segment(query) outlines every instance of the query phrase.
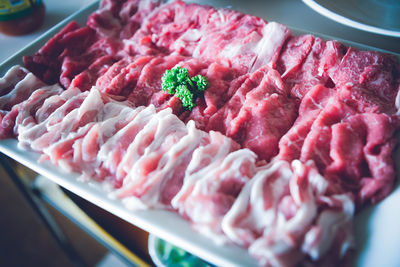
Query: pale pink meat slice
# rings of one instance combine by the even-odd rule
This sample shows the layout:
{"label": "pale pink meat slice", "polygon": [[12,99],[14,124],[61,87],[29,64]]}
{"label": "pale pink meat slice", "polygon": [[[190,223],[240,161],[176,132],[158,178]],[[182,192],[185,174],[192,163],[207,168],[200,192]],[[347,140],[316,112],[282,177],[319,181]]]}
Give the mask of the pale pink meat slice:
{"label": "pale pink meat slice", "polygon": [[152,153],[149,153],[142,156],[133,167],[131,171],[125,179],[122,187],[118,190],[117,195],[125,197],[123,201],[132,207],[140,200],[141,206],[156,208],[171,208],[171,200],[177,193],[181,189],[185,175],[185,171],[192,157],[193,152],[196,148],[205,144],[209,141],[205,132],[196,129],[193,120],[187,124],[187,134],[175,142],[171,143],[169,148],[165,148],[161,147]]}
{"label": "pale pink meat slice", "polygon": [[143,109],[141,107],[139,113],[123,127],[121,128],[112,136],[101,146],[97,156],[98,161],[103,162],[103,166],[108,169],[115,176],[116,182],[117,180],[120,185],[127,172],[122,168],[129,163],[126,162],[133,162],[138,159],[131,157],[128,150],[132,143],[135,139],[137,134],[146,126],[156,113],[154,106],[150,106]]}
{"label": "pale pink meat slice", "polygon": [[[163,154],[167,152],[178,140],[187,134],[187,130],[184,123],[171,113],[171,109],[165,109],[154,114],[151,119],[146,121],[137,133],[134,139],[130,143],[118,167],[117,174],[117,178],[123,178],[123,183],[119,195],[123,196],[140,194],[144,187],[141,186],[144,182],[146,175],[156,167]],[[141,167],[135,167],[140,166],[142,161],[153,164],[145,164]],[[146,158],[152,158],[151,162]]]}
{"label": "pale pink meat slice", "polygon": [[227,241],[221,229],[221,222],[223,217],[228,211],[243,187],[251,178],[254,174],[255,168],[256,155],[248,149],[243,149],[237,150],[237,145],[229,138],[223,136],[216,132],[210,132],[210,141],[207,145],[197,148],[193,154],[192,159],[187,168],[182,188],[172,200],[172,206],[182,215],[190,219],[195,229],[213,239],[217,242],[223,242]]}
{"label": "pale pink meat slice", "polygon": [[259,169],[254,176],[244,187],[232,207],[222,221],[222,228],[229,238],[237,243],[247,246],[250,254],[259,259],[260,265],[287,266],[293,266],[308,255],[314,260],[319,260],[325,256],[329,248],[335,245],[342,256],[352,245],[352,236],[349,230],[355,210],[355,203],[350,194],[336,192],[327,179],[320,175],[313,162],[302,163],[296,160],[291,163],[277,160]]}

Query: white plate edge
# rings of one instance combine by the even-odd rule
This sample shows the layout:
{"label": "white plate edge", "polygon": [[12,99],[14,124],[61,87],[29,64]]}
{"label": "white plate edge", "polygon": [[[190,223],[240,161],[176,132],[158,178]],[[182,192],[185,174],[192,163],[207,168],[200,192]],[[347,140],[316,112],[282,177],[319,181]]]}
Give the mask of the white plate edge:
{"label": "white plate edge", "polygon": [[400,31],[396,31],[388,30],[358,22],[354,20],[348,18],[344,16],[338,14],[319,4],[315,1],[311,0],[302,0],[304,3],[314,10],[320,14],[333,20],[341,24],[369,32],[394,37],[400,37]]}

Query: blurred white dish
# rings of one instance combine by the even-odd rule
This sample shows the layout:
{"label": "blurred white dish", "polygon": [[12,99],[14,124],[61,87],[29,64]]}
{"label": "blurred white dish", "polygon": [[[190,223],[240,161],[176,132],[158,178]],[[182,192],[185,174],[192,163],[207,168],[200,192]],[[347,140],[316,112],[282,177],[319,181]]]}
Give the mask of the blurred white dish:
{"label": "blurred white dish", "polygon": [[400,0],[338,0],[334,1],[326,0],[303,0],[304,3],[319,13],[342,24],[355,28],[366,31],[389,36],[400,37]]}

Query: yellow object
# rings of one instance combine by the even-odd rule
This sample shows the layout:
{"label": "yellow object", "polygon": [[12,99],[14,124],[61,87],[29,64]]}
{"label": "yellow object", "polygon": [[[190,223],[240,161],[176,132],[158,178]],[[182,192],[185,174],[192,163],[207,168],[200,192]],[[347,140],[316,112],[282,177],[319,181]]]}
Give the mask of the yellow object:
{"label": "yellow object", "polygon": [[10,35],[19,35],[26,34],[33,31],[37,28],[42,25],[44,18],[45,13],[45,9],[44,5],[41,0],[0,0],[0,32]]}

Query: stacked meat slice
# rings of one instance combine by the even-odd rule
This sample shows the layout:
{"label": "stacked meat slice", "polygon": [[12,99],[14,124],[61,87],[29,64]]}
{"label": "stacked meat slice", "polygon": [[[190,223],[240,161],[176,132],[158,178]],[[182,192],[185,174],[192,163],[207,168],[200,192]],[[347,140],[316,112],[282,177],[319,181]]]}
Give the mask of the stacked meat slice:
{"label": "stacked meat slice", "polygon": [[[176,1],[162,5],[157,1],[123,1],[105,0],[90,17],[85,28],[72,22],[45,44],[35,55],[24,57],[25,68],[15,66],[0,81],[0,138],[17,137],[21,146],[42,153],[42,160],[48,160],[66,170],[81,173],[84,180],[95,179],[112,185],[112,194],[134,209],[159,208],[174,210],[193,223],[194,228],[218,242],[232,242],[246,247],[261,265],[292,266],[304,261],[336,260],[344,256],[352,244],[352,219],[357,210],[367,204],[379,202],[393,190],[395,175],[393,152],[396,146],[395,134],[399,128],[399,114],[400,65],[395,57],[377,52],[359,51],[334,41],[325,41],[311,35],[294,36],[286,26],[228,9],[217,10],[211,7]],[[184,109],[179,99],[161,90],[161,78],[166,70],[176,66],[187,68],[191,77],[199,74],[208,78],[209,86],[191,111]]]}

